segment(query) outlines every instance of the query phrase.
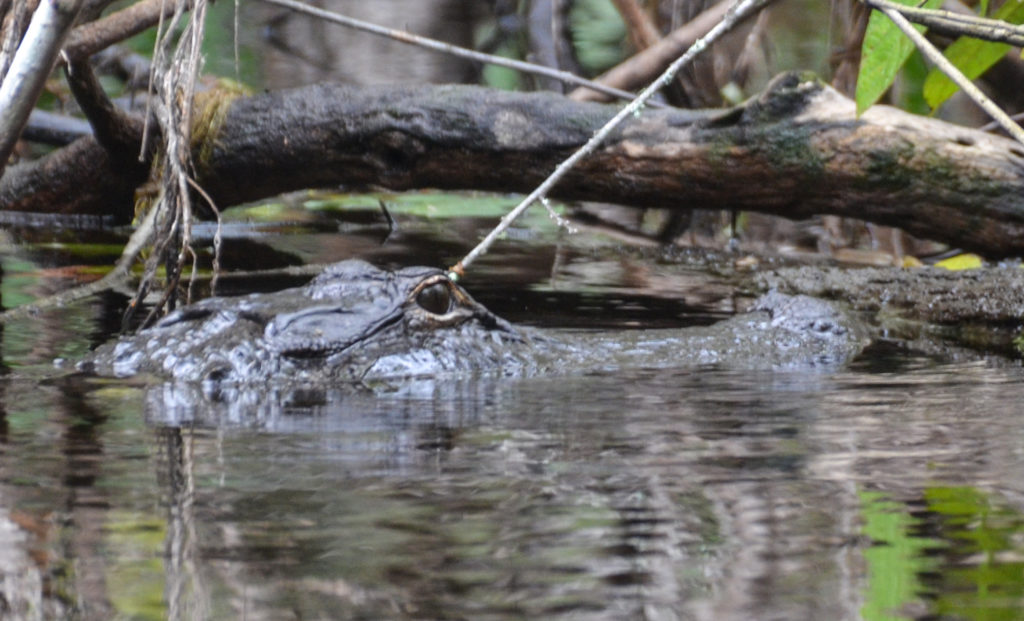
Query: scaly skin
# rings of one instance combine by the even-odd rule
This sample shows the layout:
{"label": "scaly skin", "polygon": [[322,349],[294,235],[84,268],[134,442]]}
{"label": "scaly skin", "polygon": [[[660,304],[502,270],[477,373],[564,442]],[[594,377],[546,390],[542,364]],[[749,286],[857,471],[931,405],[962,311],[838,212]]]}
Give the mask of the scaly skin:
{"label": "scaly skin", "polygon": [[78,366],[82,371],[121,377],[144,374],[187,381],[244,384],[271,381],[338,385],[406,377],[486,375],[512,376],[566,373],[625,368],[715,365],[744,368],[803,367],[842,363],[858,353],[867,341],[863,327],[833,304],[807,297],[771,293],[761,298],[753,311],[708,327],[592,334],[551,334],[515,327],[490,312],[436,268],[414,267],[388,272],[356,260],[335,264],[304,287],[232,298],[211,298],[173,313],[151,328],[100,348]]}

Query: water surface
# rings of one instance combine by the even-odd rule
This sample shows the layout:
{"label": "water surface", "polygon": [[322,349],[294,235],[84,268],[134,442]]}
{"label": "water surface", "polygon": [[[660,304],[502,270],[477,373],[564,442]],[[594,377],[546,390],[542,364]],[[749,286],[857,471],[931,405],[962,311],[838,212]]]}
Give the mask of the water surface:
{"label": "water surface", "polygon": [[[0,593],[10,618],[171,619],[1007,619],[1024,617],[1022,542],[1023,384],[1019,367],[994,361],[947,362],[882,343],[846,369],[758,373],[681,368],[511,380],[418,381],[377,393],[341,388],[195,408],[186,387],[58,377],[51,359],[77,357],[115,331],[124,299],[113,294],[4,326],[1,349],[7,372],[0,379]],[[476,278],[481,298],[507,315],[539,325],[608,330],[641,324],[706,323],[729,312],[734,304],[714,278],[697,279],[693,268],[592,249],[509,242]],[[354,246],[378,262],[425,262],[449,248],[451,229],[485,227],[474,220],[438,225],[409,217],[398,241],[380,246],[377,225],[356,226],[344,235],[305,230],[272,241],[282,258],[288,245],[329,261],[347,257]],[[8,305],[62,286],[86,272],[47,242],[23,238],[7,251],[0,291]]]}

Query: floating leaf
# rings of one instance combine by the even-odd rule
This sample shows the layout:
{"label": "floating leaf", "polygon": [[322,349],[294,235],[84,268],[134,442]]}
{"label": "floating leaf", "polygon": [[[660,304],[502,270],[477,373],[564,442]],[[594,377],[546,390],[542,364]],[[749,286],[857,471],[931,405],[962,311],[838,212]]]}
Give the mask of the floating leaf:
{"label": "floating leaf", "polygon": [[[871,13],[862,48],[862,55],[855,96],[858,116],[875,102],[889,89],[900,69],[913,51],[913,44],[886,15],[876,10]],[[927,8],[934,8],[940,4],[942,0],[929,0],[923,5]],[[915,0],[897,0],[903,5],[916,5]],[[924,31],[923,27],[915,26],[920,31]]]}
{"label": "floating leaf", "polygon": [[936,263],[935,267],[943,268],[952,271],[966,270],[979,268],[983,266],[983,261],[978,255],[967,253],[957,255],[943,260]]}
{"label": "floating leaf", "polygon": [[[1012,48],[1008,44],[986,41],[964,36],[958,39],[945,50],[944,55],[971,81],[981,75],[1004,56]],[[932,69],[925,82],[923,89],[925,99],[931,108],[936,109],[959,89],[944,73],[937,69]],[[992,18],[1018,25],[1024,22],[1024,0],[1010,0],[997,10]]]}

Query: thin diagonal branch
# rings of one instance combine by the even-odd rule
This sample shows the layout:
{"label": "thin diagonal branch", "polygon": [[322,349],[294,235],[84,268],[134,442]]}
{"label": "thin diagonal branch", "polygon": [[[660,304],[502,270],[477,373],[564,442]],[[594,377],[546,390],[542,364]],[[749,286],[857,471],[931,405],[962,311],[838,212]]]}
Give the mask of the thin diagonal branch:
{"label": "thin diagonal branch", "polygon": [[773,0],[737,0],[721,21],[674,62],[649,86],[610,120],[582,147],[557,167],[553,173],[509,213],[505,215],[496,227],[458,263],[449,270],[456,277],[460,277],[473,261],[488,250],[490,246],[511,224],[535,202],[545,195],[580,161],[595,151],[608,136],[624,119],[639,112],[654,94],[669,83],[678,72],[712,44],[716,40],[729,31],[744,18],[770,4]]}
{"label": "thin diagonal branch", "polygon": [[388,28],[317,8],[295,0],[261,0],[266,3],[290,9],[365,32],[386,37],[406,43],[479,62],[512,69],[531,74],[540,75],[587,88],[628,101],[634,97],[633,93],[603,85],[567,72],[531,63],[492,55],[464,48],[399,30]]}
{"label": "thin diagonal branch", "polygon": [[[71,61],[84,59],[118,42],[149,29],[155,25],[162,19],[171,18],[179,4],[168,0],[144,0],[96,21],[81,25],[73,29],[64,47],[64,52]],[[186,0],[182,8],[187,11],[194,4],[194,0]]]}
{"label": "thin diagonal branch", "polygon": [[1005,43],[1016,46],[1024,46],[1024,27],[1011,24],[1001,20],[989,19],[970,14],[957,13],[944,10],[935,10],[903,5],[889,0],[864,0],[867,5],[880,10],[889,9],[897,11],[909,21],[925,26],[935,33],[951,36],[966,36],[989,41]]}
{"label": "thin diagonal branch", "polygon": [[[723,19],[729,3],[723,0],[706,9],[691,20],[668,34],[653,45],[639,52],[596,78],[597,82],[609,86],[628,89],[642,86],[655,77]],[[604,101],[602,97],[595,96],[593,92],[585,89],[576,89],[569,94],[571,98],[582,101]]]}
{"label": "thin diagonal branch", "polygon": [[[968,96],[996,121],[1012,137],[1024,145],[1024,130],[965,76],[936,48],[920,33],[913,26],[899,11],[891,8],[879,8],[917,47],[927,59],[933,63],[955,83]],[[866,0],[869,5],[875,0]]]}

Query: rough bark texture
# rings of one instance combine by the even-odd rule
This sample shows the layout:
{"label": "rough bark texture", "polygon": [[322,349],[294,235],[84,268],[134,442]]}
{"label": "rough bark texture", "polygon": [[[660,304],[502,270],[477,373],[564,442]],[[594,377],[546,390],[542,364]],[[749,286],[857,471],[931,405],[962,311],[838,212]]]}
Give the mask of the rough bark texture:
{"label": "rough bark texture", "polygon": [[757,290],[777,289],[782,292],[843,300],[849,302],[855,309],[886,314],[929,323],[946,325],[981,324],[1018,328],[1024,315],[1024,269],[1013,267],[952,271],[936,268],[913,269],[887,268],[869,268],[853,269],[806,267],[786,268],[756,274],[753,279]]}
{"label": "rough bark texture", "polygon": [[[731,111],[648,110],[625,125],[556,187],[555,197],[678,209],[740,209],[803,218],[816,214],[836,214],[902,227],[918,236],[941,240],[991,256],[1024,254],[1024,147],[1007,139],[878,106],[857,120],[852,102],[821,83],[791,74],[778,78],[759,98]],[[220,208],[300,188],[373,185],[399,190],[425,187],[528,192],[614,113],[613,107],[571,101],[555,95],[511,93],[464,86],[370,88],[318,85],[235,100],[210,145],[195,145],[200,182]],[[11,173],[0,182],[0,207],[28,209],[32,203]],[[49,199],[30,208],[54,210],[73,199],[50,192]],[[79,200],[77,210],[110,212],[110,199],[86,208]],[[87,159],[78,165],[88,167],[99,164]]]}
{"label": "rough bark texture", "polygon": [[1016,266],[955,271],[933,268],[916,269],[882,268],[843,269],[803,266],[758,273],[752,276],[754,290],[775,290],[845,301],[855,310],[866,312],[882,336],[910,351],[937,356],[944,361],[976,360],[978,351],[1020,359],[1021,319],[1024,315],[1024,270]]}
{"label": "rough bark texture", "polygon": [[135,170],[112,160],[92,136],[79,140],[35,162],[9,167],[0,183],[0,208],[15,211],[114,216],[119,222],[128,222],[134,215],[134,190],[145,181],[145,177],[132,177]]}

